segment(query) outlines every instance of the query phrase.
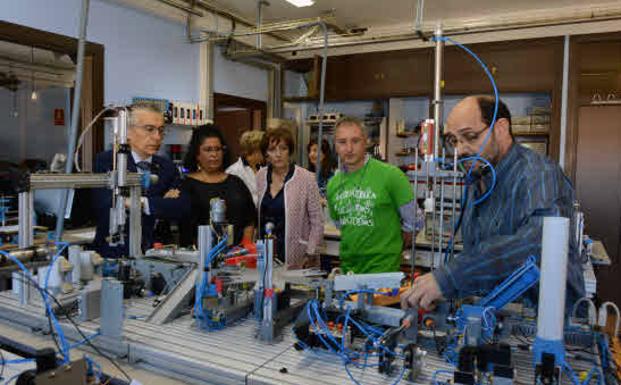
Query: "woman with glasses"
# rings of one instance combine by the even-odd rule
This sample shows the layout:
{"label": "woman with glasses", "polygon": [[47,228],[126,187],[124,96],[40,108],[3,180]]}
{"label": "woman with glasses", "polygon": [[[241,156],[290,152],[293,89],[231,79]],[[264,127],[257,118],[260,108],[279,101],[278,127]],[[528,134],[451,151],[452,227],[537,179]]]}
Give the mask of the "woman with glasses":
{"label": "woman with glasses", "polygon": [[275,238],[275,258],[283,262],[288,269],[296,269],[319,266],[318,247],[323,238],[323,217],[319,191],[314,174],[292,163],[291,158],[294,147],[293,137],[291,131],[284,127],[278,127],[267,132],[263,138],[261,147],[269,166],[261,169],[257,175],[257,182],[259,217],[259,230],[262,237],[266,235],[266,223],[273,223],[272,233]]}
{"label": "woman with glasses", "polygon": [[184,166],[189,171],[182,185],[182,192],[189,196],[192,208],[189,220],[184,222],[180,228],[180,244],[184,246],[195,244],[198,225],[210,224],[210,201],[214,198],[219,198],[224,200],[226,204],[226,219],[234,228],[234,243],[247,245],[252,243],[256,215],[256,211],[251,193],[239,177],[225,173],[225,168],[228,164],[228,153],[222,134],[214,125],[208,124],[194,130],[184,162]]}

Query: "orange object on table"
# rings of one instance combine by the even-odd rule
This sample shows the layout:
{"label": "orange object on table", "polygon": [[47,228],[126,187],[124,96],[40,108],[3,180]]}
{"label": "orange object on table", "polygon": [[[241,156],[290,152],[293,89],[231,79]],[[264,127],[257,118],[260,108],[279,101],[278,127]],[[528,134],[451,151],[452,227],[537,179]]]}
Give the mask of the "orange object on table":
{"label": "orange object on table", "polygon": [[[407,286],[399,287],[399,291],[395,295],[373,294],[373,305],[384,306],[388,306],[398,304],[400,303],[401,294],[408,290],[411,287]],[[394,290],[390,289],[379,289],[376,291],[381,292],[390,293]],[[354,294],[350,296],[353,302],[357,301],[357,294]]]}
{"label": "orange object on table", "polygon": [[225,265],[232,266],[243,266],[254,269],[257,267],[257,254],[248,254],[240,256],[228,258],[225,261]]}

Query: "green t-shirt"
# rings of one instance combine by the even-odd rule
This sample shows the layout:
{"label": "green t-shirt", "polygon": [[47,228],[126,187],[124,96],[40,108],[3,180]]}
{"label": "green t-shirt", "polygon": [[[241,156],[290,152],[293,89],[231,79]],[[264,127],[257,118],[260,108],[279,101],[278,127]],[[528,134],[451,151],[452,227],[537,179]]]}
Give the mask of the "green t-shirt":
{"label": "green t-shirt", "polygon": [[340,257],[342,269],[346,272],[351,271],[355,273],[373,273],[398,271],[400,268],[403,243],[401,231],[399,208],[413,200],[413,191],[408,179],[402,171],[393,166],[370,158],[365,165],[353,173],[338,172],[330,181],[327,188],[328,203],[331,217],[341,225]]}

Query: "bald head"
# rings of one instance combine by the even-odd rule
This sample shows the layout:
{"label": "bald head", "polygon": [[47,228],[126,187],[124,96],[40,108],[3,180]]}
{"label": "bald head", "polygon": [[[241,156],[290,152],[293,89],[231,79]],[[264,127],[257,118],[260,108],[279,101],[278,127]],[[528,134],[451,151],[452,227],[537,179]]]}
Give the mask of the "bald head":
{"label": "bald head", "polygon": [[[489,134],[489,130],[493,117],[495,102],[494,97],[486,96],[469,96],[460,101],[451,111],[446,121],[446,129],[445,134],[449,142],[453,142],[460,156],[468,156],[477,154],[480,150],[485,141],[485,137]],[[496,120],[493,131],[482,152],[482,156],[494,163],[498,162],[509,150],[513,141],[510,128],[510,113],[504,102],[500,101]]]}

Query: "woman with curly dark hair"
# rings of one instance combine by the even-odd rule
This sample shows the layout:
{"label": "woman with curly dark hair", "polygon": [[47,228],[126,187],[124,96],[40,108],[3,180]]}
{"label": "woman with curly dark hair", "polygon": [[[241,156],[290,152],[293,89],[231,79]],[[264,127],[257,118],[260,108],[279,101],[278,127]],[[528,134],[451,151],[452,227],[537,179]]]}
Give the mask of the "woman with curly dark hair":
{"label": "woman with curly dark hair", "polygon": [[251,244],[252,240],[256,217],[256,211],[251,193],[241,179],[237,176],[226,174],[224,170],[228,164],[229,154],[222,134],[212,123],[194,129],[184,163],[188,173],[182,185],[182,191],[190,197],[192,209],[189,220],[180,225],[180,244],[184,246],[195,244],[198,225],[209,224],[211,199],[216,198],[223,199],[226,203],[226,220],[234,226],[235,244]]}

